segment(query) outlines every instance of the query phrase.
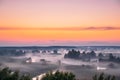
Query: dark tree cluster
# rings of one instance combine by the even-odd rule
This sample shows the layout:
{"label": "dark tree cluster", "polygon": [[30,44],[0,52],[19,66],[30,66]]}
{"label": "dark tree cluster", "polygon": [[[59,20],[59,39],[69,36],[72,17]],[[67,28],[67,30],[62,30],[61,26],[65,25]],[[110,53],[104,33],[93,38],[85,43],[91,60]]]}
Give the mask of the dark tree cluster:
{"label": "dark tree cluster", "polygon": [[8,68],[3,68],[5,69],[0,69],[0,80],[31,80],[31,79],[30,75],[21,75],[20,77],[19,71],[13,71]]}
{"label": "dark tree cluster", "polygon": [[75,75],[74,74],[70,72],[71,73],[67,72],[63,72],[57,71],[55,73],[51,72],[45,74],[45,76],[43,76],[41,80],[76,80],[75,77]]}
{"label": "dark tree cluster", "polygon": [[[65,72],[56,71],[55,73],[51,72],[47,73],[43,76],[41,80],[79,80],[81,79],[76,79],[74,74],[70,72],[71,73]],[[92,80],[116,80],[116,77],[111,75],[106,75],[103,73],[99,74],[100,75],[96,74],[95,77],[94,75]]]}
{"label": "dark tree cluster", "polygon": [[0,55],[2,56],[6,55],[15,56],[20,56],[25,54],[26,53],[21,50],[11,49],[0,49]]}
{"label": "dark tree cluster", "polygon": [[31,51],[33,52],[31,53],[40,53],[40,51],[36,49]]}
{"label": "dark tree cluster", "polygon": [[99,53],[98,55],[99,61],[103,61],[101,62],[106,61],[112,61],[110,62],[120,63],[120,57],[117,57],[112,54],[113,53],[109,53],[109,54],[104,56],[102,53]]}
{"label": "dark tree cluster", "polygon": [[80,52],[73,49],[74,50],[69,51],[68,54],[65,54],[64,58],[69,58],[78,59],[80,55]]}
{"label": "dark tree cluster", "polygon": [[[2,68],[4,69],[0,69],[0,80],[31,80],[33,79],[29,76],[31,75],[24,75],[26,74],[21,75],[23,74],[20,75],[19,71],[13,71],[8,68]],[[57,71],[55,72],[49,72],[44,75],[41,80],[79,80],[81,79],[76,79],[75,75],[73,73],[69,72],[63,72]],[[93,76],[93,79],[91,80],[116,80],[116,77],[114,76],[109,75],[107,76],[103,73],[99,74],[101,75],[97,75]],[[36,80],[38,80],[37,78]]]}
{"label": "dark tree cluster", "polygon": [[70,51],[66,54],[65,54],[64,58],[69,58],[78,59],[82,59],[83,60],[87,58],[87,59],[94,58],[96,57],[96,53],[94,51],[88,52],[79,53],[81,52],[79,51],[77,51],[73,49],[73,50]]}
{"label": "dark tree cluster", "polygon": [[101,75],[97,75],[93,76],[93,80],[116,80],[116,77],[114,76],[109,75],[107,76],[103,73],[99,74]]}
{"label": "dark tree cluster", "polygon": [[90,61],[90,59],[94,58],[98,58],[100,62],[101,61],[109,61],[113,62],[120,63],[120,57],[118,57],[114,56],[111,52],[108,56],[105,56],[101,53],[100,52],[97,57],[96,54],[94,51],[89,52],[85,52],[85,51],[81,53],[79,52],[81,51],[77,51],[73,49],[70,51],[66,54],[65,54],[64,58],[66,58],[79,59],[85,61]]}
{"label": "dark tree cluster", "polygon": [[109,55],[109,61],[120,63],[120,57],[118,57],[114,56],[111,52]]}
{"label": "dark tree cluster", "polygon": [[84,52],[80,54],[80,58],[95,58],[96,57],[96,53],[93,51],[89,52]]}
{"label": "dark tree cluster", "polygon": [[56,54],[59,52],[57,50],[53,50],[53,53]]}

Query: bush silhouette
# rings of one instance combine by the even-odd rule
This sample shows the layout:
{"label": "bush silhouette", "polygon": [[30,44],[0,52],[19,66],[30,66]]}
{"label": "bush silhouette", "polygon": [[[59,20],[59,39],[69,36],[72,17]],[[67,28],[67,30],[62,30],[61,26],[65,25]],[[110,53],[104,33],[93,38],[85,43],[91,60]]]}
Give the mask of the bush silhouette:
{"label": "bush silhouette", "polygon": [[28,75],[24,75],[20,76],[19,71],[14,71],[10,70],[7,66],[6,68],[0,69],[0,80],[31,80],[31,77]]}
{"label": "bush silhouette", "polygon": [[93,80],[116,80],[115,76],[108,75],[107,77],[104,73],[99,74],[101,75],[97,75],[93,76]]}
{"label": "bush silhouette", "polygon": [[55,73],[51,72],[45,74],[45,76],[43,76],[41,80],[76,80],[75,77],[75,75],[74,74],[70,72],[71,73],[67,72],[63,72],[57,71]]}

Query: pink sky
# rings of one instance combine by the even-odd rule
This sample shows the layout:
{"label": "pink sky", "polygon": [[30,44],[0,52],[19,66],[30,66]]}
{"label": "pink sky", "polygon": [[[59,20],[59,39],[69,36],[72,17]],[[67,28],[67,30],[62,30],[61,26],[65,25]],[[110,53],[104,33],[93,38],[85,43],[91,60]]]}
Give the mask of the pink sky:
{"label": "pink sky", "polygon": [[120,34],[120,1],[118,0],[1,0],[0,3],[0,45],[6,46],[9,45],[120,45],[120,37],[117,35]]}

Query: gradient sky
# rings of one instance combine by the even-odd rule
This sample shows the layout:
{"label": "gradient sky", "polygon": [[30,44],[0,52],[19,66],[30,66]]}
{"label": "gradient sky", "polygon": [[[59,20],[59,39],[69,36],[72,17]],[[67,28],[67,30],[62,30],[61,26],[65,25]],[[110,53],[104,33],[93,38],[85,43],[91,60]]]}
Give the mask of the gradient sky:
{"label": "gradient sky", "polygon": [[119,37],[120,31],[120,0],[0,0],[0,45],[3,46],[15,46],[30,45],[34,46],[49,45],[97,45],[115,45],[119,46],[120,44],[120,35]]}

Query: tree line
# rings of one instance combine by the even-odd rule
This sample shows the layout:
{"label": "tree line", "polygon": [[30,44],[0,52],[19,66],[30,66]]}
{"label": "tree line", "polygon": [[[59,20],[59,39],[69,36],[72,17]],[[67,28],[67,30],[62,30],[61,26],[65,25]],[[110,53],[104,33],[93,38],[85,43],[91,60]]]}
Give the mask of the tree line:
{"label": "tree line", "polygon": [[85,60],[90,61],[90,59],[94,58],[98,58],[100,62],[101,61],[109,61],[113,62],[120,63],[120,57],[117,57],[112,54],[113,53],[106,54],[104,55],[103,53],[99,53],[97,57],[97,54],[94,52],[96,51],[86,52],[85,51],[81,52],[73,49],[71,50],[66,54],[65,53],[64,58],[78,59],[85,61]]}
{"label": "tree line", "polygon": [[[20,75],[19,71],[14,71],[10,70],[7,66],[7,68],[0,69],[0,80],[32,80],[31,76],[28,74],[26,74]],[[42,78],[41,80],[79,80],[81,79],[76,79],[75,75],[73,73],[69,72],[64,72],[56,71],[55,73],[51,72],[46,73]],[[100,75],[96,74],[95,76],[93,76],[92,80],[116,80],[116,77],[114,76],[109,75],[107,76],[103,73],[99,74]],[[37,80],[39,80],[38,78]]]}

